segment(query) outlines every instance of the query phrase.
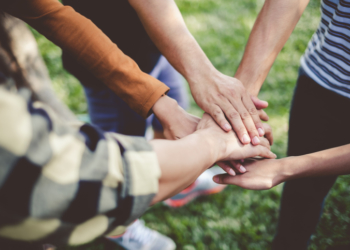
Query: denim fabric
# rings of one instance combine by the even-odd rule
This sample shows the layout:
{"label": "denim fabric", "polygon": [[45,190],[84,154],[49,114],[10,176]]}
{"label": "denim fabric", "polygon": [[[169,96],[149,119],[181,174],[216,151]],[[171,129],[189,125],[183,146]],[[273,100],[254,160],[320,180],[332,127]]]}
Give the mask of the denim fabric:
{"label": "denim fabric", "polygon": [[[151,123],[155,130],[162,131],[162,127],[158,119],[151,115],[146,121],[134,111],[119,97],[112,91],[102,83],[97,84],[83,84],[87,99],[90,118],[92,123],[98,126],[104,130],[129,135],[144,136],[146,128],[146,125]],[[186,87],[181,75],[175,70],[162,55],[156,65],[150,73],[154,77],[166,84],[170,89],[168,96],[178,101],[178,104],[185,109],[188,107],[188,100]]]}

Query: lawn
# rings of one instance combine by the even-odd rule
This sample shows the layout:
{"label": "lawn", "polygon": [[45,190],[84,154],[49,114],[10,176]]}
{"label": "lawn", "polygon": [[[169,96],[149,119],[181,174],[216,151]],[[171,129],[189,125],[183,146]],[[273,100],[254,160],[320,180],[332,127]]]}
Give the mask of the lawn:
{"label": "lawn", "polygon": [[[182,208],[172,209],[160,204],[155,205],[142,217],[148,226],[169,236],[177,243],[178,249],[190,250],[195,249],[247,249],[251,250],[269,249],[275,231],[282,185],[267,191],[249,191],[233,186],[228,187],[219,194],[206,197],[202,197]],[[243,53],[244,47],[255,19],[264,2],[263,0],[227,1],[229,0],[176,0],[190,30],[215,66],[221,71],[229,75],[233,75],[238,66]],[[317,27],[320,17],[320,5],[319,0],[311,0],[298,25],[277,59],[268,76],[260,94],[260,98],[269,102],[269,108],[266,110],[270,117],[269,123],[273,128],[275,139],[273,150],[280,157],[285,157],[287,137],[289,108],[296,80],[300,57],[304,51],[313,32]],[[310,249],[326,249],[330,246],[335,246],[349,243],[350,218],[349,214],[350,208],[350,175],[339,178],[328,198],[326,203],[323,217],[317,231],[313,237]],[[87,108],[82,89],[76,79],[71,76],[63,70],[60,58],[61,51],[36,32],[35,34],[50,72],[56,92],[76,114],[87,113]],[[93,250],[102,249],[119,249],[100,239],[87,245],[69,249]],[[201,116],[201,111],[192,100],[190,112]]]}

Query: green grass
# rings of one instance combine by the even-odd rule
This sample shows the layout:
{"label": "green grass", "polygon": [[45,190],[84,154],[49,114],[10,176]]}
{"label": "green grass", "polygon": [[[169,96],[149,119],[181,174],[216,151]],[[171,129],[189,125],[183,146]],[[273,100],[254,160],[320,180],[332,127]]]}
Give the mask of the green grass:
{"label": "green grass", "polygon": [[[172,209],[159,204],[153,207],[142,217],[148,226],[174,239],[179,249],[243,249],[269,249],[275,231],[282,186],[276,187],[268,191],[248,191],[231,185],[219,194],[200,198],[186,206],[178,209]],[[263,0],[230,1],[226,0],[176,0],[190,30],[215,66],[221,71],[229,75],[233,75],[238,66],[243,53],[245,44],[258,12],[263,4]],[[295,30],[275,62],[260,93],[260,98],[269,102],[269,108],[266,110],[270,117],[270,124],[273,128],[275,139],[273,150],[280,157],[285,157],[288,126],[288,116],[293,90],[296,80],[300,57],[303,53],[311,36],[316,28],[320,18],[320,4],[318,0],[312,0]],[[313,237],[310,249],[315,250],[327,249],[327,247],[350,243],[349,235],[350,225],[349,213],[350,209],[350,176],[340,177],[329,195],[321,221],[317,231]],[[54,87],[58,94],[75,113],[85,113],[87,109],[82,89],[77,81],[62,69],[60,58],[61,51],[40,35],[35,33],[52,78]],[[117,249],[101,239],[87,245],[69,249],[93,250],[102,249]],[[193,101],[189,112],[196,114],[202,113]]]}

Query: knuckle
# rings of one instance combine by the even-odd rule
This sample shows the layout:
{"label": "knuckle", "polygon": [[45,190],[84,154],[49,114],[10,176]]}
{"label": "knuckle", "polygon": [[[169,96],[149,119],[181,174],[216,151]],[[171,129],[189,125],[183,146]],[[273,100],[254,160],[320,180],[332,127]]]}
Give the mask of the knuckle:
{"label": "knuckle", "polygon": [[227,116],[229,119],[236,119],[240,118],[240,116],[238,112],[236,111],[232,111],[228,113]]}
{"label": "knuckle", "polygon": [[212,111],[212,114],[211,114],[215,119],[220,118],[222,113],[220,109],[216,108]]}
{"label": "knuckle", "polygon": [[222,99],[226,98],[225,97],[223,94],[219,93],[217,95],[218,98]]}
{"label": "knuckle", "polygon": [[252,107],[253,108],[249,108],[249,110],[248,110],[251,116],[252,115],[257,115],[257,111],[256,108]]}
{"label": "knuckle", "polygon": [[233,89],[229,89],[228,92],[230,96],[234,99],[237,99],[239,95],[238,93],[237,95],[237,90]]}
{"label": "knuckle", "polygon": [[250,117],[250,114],[247,112],[242,112],[241,115],[242,120],[244,120]]}

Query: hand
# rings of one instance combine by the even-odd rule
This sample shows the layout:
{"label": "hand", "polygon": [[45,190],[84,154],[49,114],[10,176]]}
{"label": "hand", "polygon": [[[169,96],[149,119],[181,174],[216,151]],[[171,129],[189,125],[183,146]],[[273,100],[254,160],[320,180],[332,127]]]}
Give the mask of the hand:
{"label": "hand", "polygon": [[243,188],[255,190],[262,190],[269,189],[287,180],[291,176],[286,169],[288,169],[288,165],[290,157],[276,160],[267,159],[263,160],[253,160],[245,164],[246,171],[243,175],[232,176],[225,174],[218,175],[213,177],[214,182],[221,184],[230,184],[239,186]]}
{"label": "hand", "polygon": [[207,137],[213,141],[212,145],[217,149],[217,161],[238,160],[247,158],[252,157],[259,156],[267,158],[276,158],[276,155],[271,152],[268,140],[264,138],[261,138],[261,145],[252,146],[252,144],[244,145],[240,142],[236,135],[233,131],[225,132],[217,125],[213,119],[209,114],[205,113],[202,118],[198,125],[196,133],[202,133],[202,135]]}
{"label": "hand", "polygon": [[[240,161],[226,161],[218,162],[217,165],[219,166],[226,172],[230,175],[234,176],[238,173],[240,173],[242,174],[246,172],[246,170],[244,166],[242,164],[243,160],[238,160]],[[264,136],[266,139],[262,139],[265,144],[265,145],[269,150],[270,148],[270,147],[273,143],[273,136],[271,127],[266,123],[263,123],[265,134]],[[266,140],[268,141],[268,144],[266,145]]]}
{"label": "hand", "polygon": [[173,140],[182,138],[196,131],[197,126],[200,120],[201,119],[188,113],[183,109],[179,106],[175,100],[167,96],[163,96],[158,100],[152,108],[155,115],[158,119],[162,125],[164,130],[164,134],[167,139]]}
{"label": "hand", "polygon": [[260,142],[259,136],[263,136],[265,132],[257,110],[253,102],[249,93],[245,89],[242,83],[238,79],[227,76],[215,70],[210,76],[206,76],[196,81],[189,81],[192,94],[197,104],[206,112],[211,115],[220,127],[225,131],[229,131],[233,128],[241,142],[248,145],[251,141],[253,145],[258,145]]}

